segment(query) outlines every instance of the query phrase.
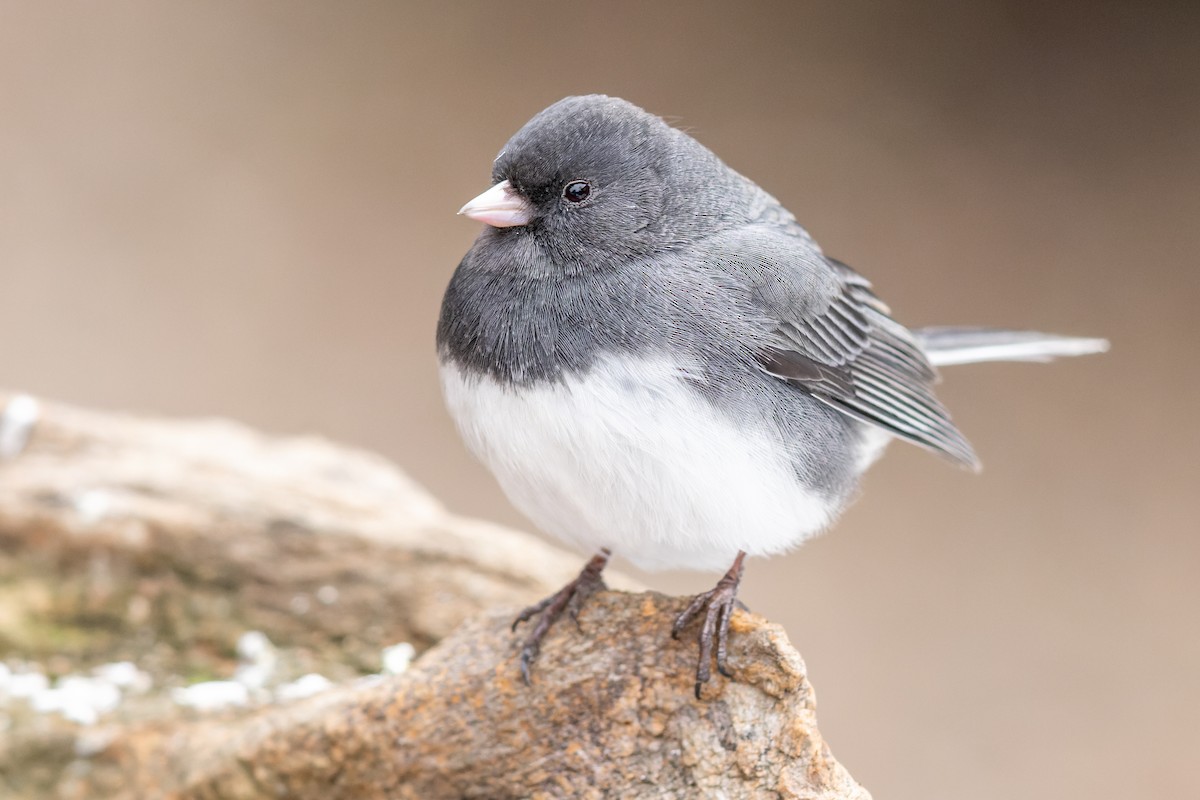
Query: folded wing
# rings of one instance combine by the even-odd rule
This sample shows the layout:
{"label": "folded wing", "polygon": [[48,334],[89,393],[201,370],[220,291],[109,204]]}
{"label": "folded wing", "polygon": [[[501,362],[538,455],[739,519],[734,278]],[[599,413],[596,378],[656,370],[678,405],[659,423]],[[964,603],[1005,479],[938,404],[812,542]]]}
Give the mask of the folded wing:
{"label": "folded wing", "polygon": [[770,343],[758,354],[761,367],[841,412],[945,456],[971,469],[980,465],[972,449],[931,390],[938,376],[913,334],[890,317],[890,311],[873,292],[868,281],[842,263],[826,257],[806,238],[772,233],[755,238],[756,246],[748,247],[744,238],[734,268],[750,279],[756,303],[775,323]]}

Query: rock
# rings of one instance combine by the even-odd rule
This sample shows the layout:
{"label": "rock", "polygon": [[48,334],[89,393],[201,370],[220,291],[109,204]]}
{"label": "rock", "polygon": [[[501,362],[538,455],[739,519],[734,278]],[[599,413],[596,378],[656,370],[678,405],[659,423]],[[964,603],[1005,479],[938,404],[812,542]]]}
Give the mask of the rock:
{"label": "rock", "polygon": [[[816,726],[813,695],[802,661],[778,627],[741,611],[732,618],[731,681],[716,675],[700,702],[692,695],[696,642],[669,638],[670,621],[685,601],[650,593],[605,592],[590,599],[576,625],[560,622],[545,641],[529,687],[520,678],[510,621],[521,606],[552,591],[576,572],[582,561],[522,534],[455,517],[382,459],[312,439],[272,439],[229,423],[152,420],[39,404],[39,416],[21,449],[0,464],[0,658],[26,673],[85,674],[102,663],[130,662],[151,681],[89,728],[1,705],[11,724],[0,744],[0,788],[17,797],[338,798],[697,797],[870,798],[831,756]],[[236,681],[269,656],[270,668],[247,686],[248,705],[205,713],[173,703],[171,690],[206,681]],[[378,675],[384,646],[410,643],[418,658],[399,674]]]}

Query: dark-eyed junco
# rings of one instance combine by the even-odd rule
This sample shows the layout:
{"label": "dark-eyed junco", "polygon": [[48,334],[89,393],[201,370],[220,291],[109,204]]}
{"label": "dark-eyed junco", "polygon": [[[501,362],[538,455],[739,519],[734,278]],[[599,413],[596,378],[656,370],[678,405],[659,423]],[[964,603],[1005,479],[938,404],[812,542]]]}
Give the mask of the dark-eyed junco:
{"label": "dark-eyed junco", "polygon": [[523,647],[521,665],[525,678],[545,633],[558,617],[604,585],[600,573],[614,551],[642,568],[730,569],[712,591],[698,595],[674,623],[674,635],[702,614],[696,693],[709,678],[712,659],[727,676],[726,636],[745,557],[784,553],[827,527],[853,496],[859,477],[893,437],[918,444],[971,469],[977,457],[932,391],[936,365],[994,359],[1038,360],[1103,351],[1105,341],[986,329],[907,329],[893,320],[867,280],[828,255],[775,199],[689,136],[623,99],[594,95],[566,98],[538,114],[510,139],[493,164],[493,186],[459,212],[487,225],[458,267],[445,294],[436,336],[445,398],[467,444],[493,472],[514,505],[545,531],[595,555],[576,580],[517,619],[537,619]]}

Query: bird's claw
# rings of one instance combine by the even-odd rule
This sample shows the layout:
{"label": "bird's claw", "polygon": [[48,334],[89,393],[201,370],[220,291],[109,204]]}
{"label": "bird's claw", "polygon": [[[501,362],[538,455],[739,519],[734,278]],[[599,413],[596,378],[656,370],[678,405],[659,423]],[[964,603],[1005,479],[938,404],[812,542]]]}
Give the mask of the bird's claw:
{"label": "bird's claw", "polygon": [[609,557],[609,551],[605,549],[587,563],[578,576],[556,593],[525,609],[516,617],[511,627],[514,632],[519,625],[537,617],[537,621],[522,645],[519,661],[520,670],[526,686],[531,684],[531,667],[539,652],[542,641],[553,625],[566,611],[579,627],[579,612],[586,599],[596,592],[607,588],[601,576],[602,571]]}
{"label": "bird's claw", "polygon": [[521,652],[520,659],[520,669],[525,686],[531,685],[531,665],[537,654],[539,648],[535,645],[526,643]]}
{"label": "bird's claw", "polygon": [[696,673],[695,697],[702,700],[702,688],[710,679],[714,655],[718,672],[727,678],[734,677],[728,665],[728,634],[730,621],[734,608],[742,607],[736,596],[742,573],[744,554],[739,553],[733,565],[712,590],[696,595],[676,618],[671,631],[672,638],[678,639],[681,632],[703,610],[703,620],[698,638],[699,644],[699,655]]}
{"label": "bird's claw", "polygon": [[515,618],[511,626],[510,631],[515,632],[519,625],[531,619],[536,615],[540,613],[553,603],[557,597],[557,594],[546,598],[536,604],[530,606],[521,611],[519,615]]}

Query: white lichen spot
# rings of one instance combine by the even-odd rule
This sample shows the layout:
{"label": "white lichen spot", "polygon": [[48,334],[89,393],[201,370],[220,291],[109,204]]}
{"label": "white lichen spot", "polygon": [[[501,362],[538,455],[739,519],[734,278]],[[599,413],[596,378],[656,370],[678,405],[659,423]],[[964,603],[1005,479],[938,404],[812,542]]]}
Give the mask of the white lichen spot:
{"label": "white lichen spot", "polygon": [[320,693],[333,685],[329,679],[322,675],[315,673],[309,673],[291,682],[282,684],[275,689],[275,698],[280,701],[286,701],[302,699]]}
{"label": "white lichen spot", "polygon": [[266,635],[259,631],[247,631],[240,636],[236,644],[236,652],[241,659],[251,662],[256,662],[269,655],[273,656],[275,648]]}
{"label": "white lichen spot", "polygon": [[8,697],[26,699],[49,689],[49,680],[44,674],[35,671],[19,673],[11,673],[2,685],[5,693]]}
{"label": "white lichen spot", "polygon": [[116,709],[121,699],[121,691],[109,681],[81,676],[65,676],[58,680],[54,688],[48,688],[31,696],[29,702],[32,709],[42,713],[56,712],[68,720],[81,725],[94,725],[100,716]]}
{"label": "white lichen spot", "polygon": [[93,525],[104,519],[109,513],[113,505],[113,498],[108,491],[97,489],[90,489],[78,493],[73,499],[73,505],[82,522],[87,525]]}
{"label": "white lichen spot", "polygon": [[26,394],[18,394],[11,398],[0,415],[0,461],[13,459],[23,451],[40,414],[39,404],[35,398]]}
{"label": "white lichen spot", "polygon": [[241,664],[235,669],[233,680],[252,690],[264,689],[270,681],[274,673],[273,664]]}
{"label": "white lichen spot", "polygon": [[247,631],[240,636],[236,646],[237,652],[242,662],[235,670],[234,680],[253,690],[262,689],[269,684],[275,672],[278,658],[276,649],[263,632],[255,631]]}
{"label": "white lichen spot", "polygon": [[406,672],[415,656],[415,648],[410,643],[404,642],[382,649],[382,670],[384,674],[393,675],[398,675]]}
{"label": "white lichen spot", "polygon": [[149,674],[141,670],[134,664],[128,661],[100,665],[92,670],[93,677],[101,680],[105,680],[123,690],[141,693],[149,690],[152,685],[152,679]]}
{"label": "white lichen spot", "polygon": [[323,585],[316,591],[316,597],[319,602],[327,606],[336,603],[339,598],[339,591],[335,586],[329,585]]}
{"label": "white lichen spot", "polygon": [[172,698],[177,704],[203,711],[212,711],[233,706],[247,706],[250,700],[250,692],[246,685],[237,681],[209,681],[182,688],[174,688],[171,693]]}

